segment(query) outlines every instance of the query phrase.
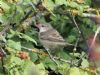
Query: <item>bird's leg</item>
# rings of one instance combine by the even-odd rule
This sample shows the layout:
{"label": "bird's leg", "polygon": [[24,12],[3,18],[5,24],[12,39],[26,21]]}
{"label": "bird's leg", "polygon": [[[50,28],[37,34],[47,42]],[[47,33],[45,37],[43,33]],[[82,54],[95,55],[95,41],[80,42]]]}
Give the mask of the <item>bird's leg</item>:
{"label": "bird's leg", "polygon": [[45,49],[47,52],[51,60],[54,61],[54,62],[58,67],[59,65],[51,54],[52,53],[50,53],[48,48],[45,48]]}

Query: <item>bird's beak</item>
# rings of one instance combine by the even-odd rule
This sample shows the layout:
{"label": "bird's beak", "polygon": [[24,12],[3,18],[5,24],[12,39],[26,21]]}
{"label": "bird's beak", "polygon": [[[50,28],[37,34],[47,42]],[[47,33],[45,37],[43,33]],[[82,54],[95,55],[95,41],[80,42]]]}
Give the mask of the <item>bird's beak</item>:
{"label": "bird's beak", "polygon": [[36,24],[35,26],[40,29],[41,25],[42,24]]}

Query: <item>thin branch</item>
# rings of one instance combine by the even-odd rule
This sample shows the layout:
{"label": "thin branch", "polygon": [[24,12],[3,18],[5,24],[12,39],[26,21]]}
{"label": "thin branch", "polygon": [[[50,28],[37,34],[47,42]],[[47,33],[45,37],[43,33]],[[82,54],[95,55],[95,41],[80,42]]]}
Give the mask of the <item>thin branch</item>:
{"label": "thin branch", "polygon": [[96,17],[98,15],[87,13],[83,13],[82,16],[85,17]]}
{"label": "thin branch", "polygon": [[34,53],[39,53],[41,51],[34,51],[33,49],[22,46],[20,47],[29,51],[36,52]]}
{"label": "thin branch", "polygon": [[79,28],[78,24],[76,23],[75,16],[72,16],[73,21],[75,25],[79,32],[79,34],[83,35],[82,34],[82,33],[80,29]]}
{"label": "thin branch", "polygon": [[55,57],[54,55],[54,59],[59,60],[63,62],[71,64],[71,61],[66,60],[59,57]]}
{"label": "thin branch", "polygon": [[[53,56],[54,59],[59,60],[61,61],[69,64],[72,64],[71,61],[66,60],[58,57]],[[26,50],[28,50],[28,51],[33,51],[33,49],[27,48],[22,46],[22,48],[26,49]],[[35,53],[38,53],[41,54],[41,53],[39,53],[39,51],[34,51]],[[57,63],[56,63],[58,65]],[[51,55],[51,54],[50,54]],[[51,56],[52,57],[52,56]],[[54,61],[54,60],[53,60]],[[75,64],[74,65],[75,65]]]}
{"label": "thin branch", "polygon": [[31,10],[27,12],[25,16],[21,19],[19,23],[21,23],[26,20],[29,16],[31,14],[32,14],[33,11]]}
{"label": "thin branch", "polygon": [[[72,21],[73,19],[74,24],[78,30],[80,35],[80,37],[81,35],[83,39],[86,44],[88,50],[89,48],[85,38],[83,34],[76,21],[74,16],[72,16]],[[77,63],[78,63],[82,60],[83,56],[84,58],[86,54],[85,54],[81,57],[80,58]]]}
{"label": "thin branch", "polygon": [[82,31],[79,27],[76,21],[74,16],[72,16],[72,20],[77,29],[78,29],[80,36],[82,36],[83,39],[87,47],[87,50],[89,48],[85,38]]}
{"label": "thin branch", "polygon": [[[76,49],[77,46],[80,38],[78,37],[74,46],[73,51],[73,56],[74,56]],[[71,62],[72,62],[73,65],[73,58]]]}
{"label": "thin branch", "polygon": [[76,41],[76,42],[74,46],[73,52],[75,52],[80,38],[80,36],[79,36]]}

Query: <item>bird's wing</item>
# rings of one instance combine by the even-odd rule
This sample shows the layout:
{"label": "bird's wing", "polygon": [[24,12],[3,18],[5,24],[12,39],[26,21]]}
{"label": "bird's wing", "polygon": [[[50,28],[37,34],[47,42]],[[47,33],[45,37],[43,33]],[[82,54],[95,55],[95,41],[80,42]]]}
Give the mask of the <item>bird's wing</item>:
{"label": "bird's wing", "polygon": [[56,42],[65,42],[65,41],[61,35],[56,31],[58,30],[52,29],[51,29],[45,32],[41,33],[40,34],[40,39],[51,41]]}

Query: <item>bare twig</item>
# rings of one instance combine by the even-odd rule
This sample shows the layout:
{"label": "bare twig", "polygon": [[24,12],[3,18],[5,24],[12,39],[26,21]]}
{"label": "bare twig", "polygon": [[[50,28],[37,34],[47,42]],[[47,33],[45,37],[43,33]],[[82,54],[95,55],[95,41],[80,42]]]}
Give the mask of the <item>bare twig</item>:
{"label": "bare twig", "polygon": [[23,46],[20,47],[29,51],[35,52],[36,53],[40,53],[41,55],[41,53],[38,49],[37,51],[30,48],[29,48]]}
{"label": "bare twig", "polygon": [[[51,55],[51,58],[56,59],[52,61],[56,62],[54,61],[57,60],[70,64],[72,64],[71,61],[72,60],[66,60],[59,57],[57,57],[53,56],[53,58]],[[23,46],[21,47],[29,51],[33,51],[33,50],[34,49],[23,47]],[[33,52],[37,53],[42,54],[38,52],[39,51],[35,51]],[[77,66],[78,65],[73,63],[73,65]],[[56,64],[58,65],[57,61]]]}
{"label": "bare twig", "polygon": [[[72,64],[71,61],[70,61],[57,57],[53,56],[53,58],[50,53],[51,59],[52,57],[54,62],[56,61],[53,59],[59,60],[66,63],[71,64]],[[22,46],[22,48],[23,48],[29,51],[33,51],[33,50],[34,49],[27,48]],[[33,52],[37,53],[42,54],[38,52],[40,51],[35,51]],[[57,61],[56,64],[58,65]],[[75,65],[75,64],[74,63],[74,65]]]}
{"label": "bare twig", "polygon": [[98,15],[87,13],[83,13],[82,16],[85,17],[96,17]]}
{"label": "bare twig", "polygon": [[[47,53],[48,53],[51,60],[54,61],[57,66],[59,66],[59,65],[54,58],[46,48]],[[33,49],[27,48],[22,46],[22,48],[27,49],[29,51],[33,51]],[[35,51],[33,52],[41,54],[41,52],[37,51]]]}
{"label": "bare twig", "polygon": [[87,50],[89,48],[85,38],[82,31],[79,27],[76,21],[74,16],[72,16],[72,19],[74,24],[78,30],[80,35],[80,37],[81,35],[87,47]]}
{"label": "bare twig", "polygon": [[21,23],[28,18],[31,13],[32,15],[32,10],[28,11],[30,12],[27,12],[25,16],[21,19],[19,23]]}
{"label": "bare twig", "polygon": [[[76,52],[76,48],[78,44],[80,37],[78,37],[74,46],[73,51],[73,57],[75,53]],[[73,58],[72,60],[72,64],[75,64],[73,62]]]}
{"label": "bare twig", "polygon": [[72,16],[73,21],[75,25],[78,30],[80,35],[82,35],[82,33],[77,23],[76,24],[75,16]]}
{"label": "bare twig", "polygon": [[76,50],[76,48],[78,44],[80,37],[81,36],[79,36],[76,41],[75,45],[74,46],[73,52],[77,51]]}
{"label": "bare twig", "polygon": [[[74,16],[72,16],[72,19],[74,24],[78,30],[79,32],[79,36],[82,36],[83,39],[86,44],[86,45],[89,50],[89,48],[87,44],[86,40],[83,34],[76,21]],[[85,54],[81,57],[80,58],[77,63],[78,63],[83,59],[81,58],[85,57]],[[77,42],[79,40],[78,38]]]}
{"label": "bare twig", "polygon": [[66,60],[59,57],[55,57],[54,55],[54,59],[59,60],[63,62],[71,64],[71,61]]}

